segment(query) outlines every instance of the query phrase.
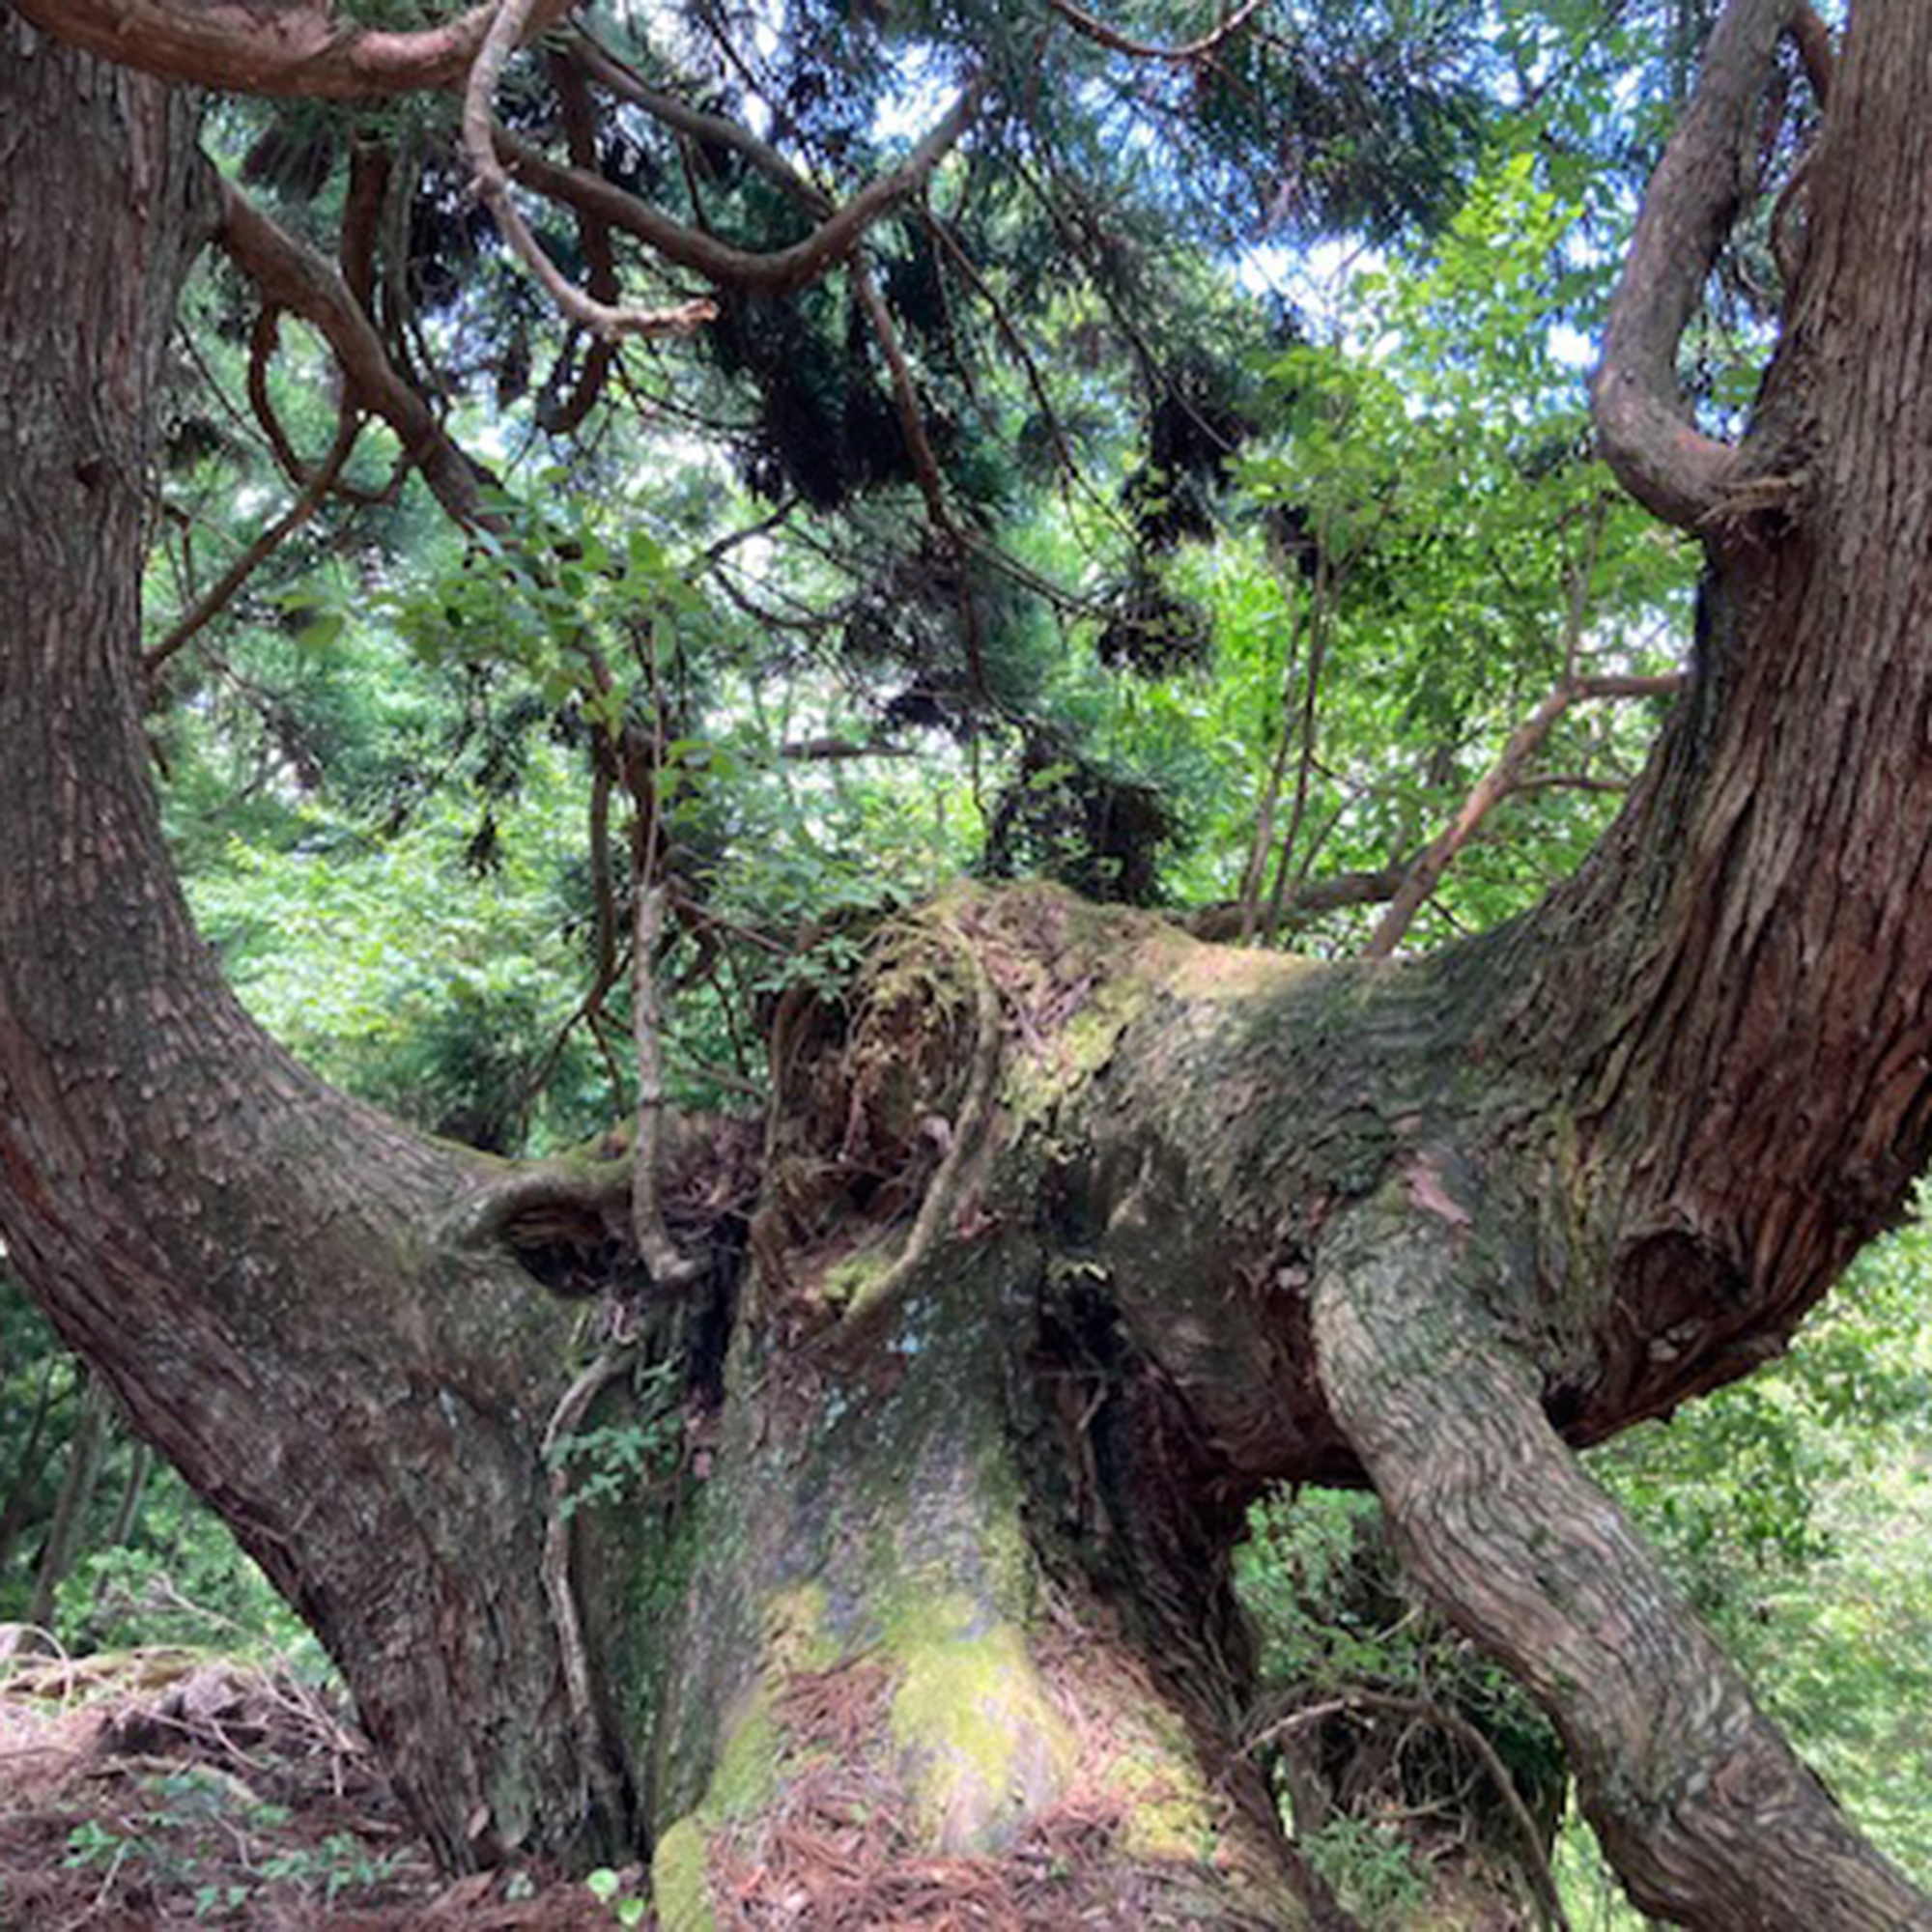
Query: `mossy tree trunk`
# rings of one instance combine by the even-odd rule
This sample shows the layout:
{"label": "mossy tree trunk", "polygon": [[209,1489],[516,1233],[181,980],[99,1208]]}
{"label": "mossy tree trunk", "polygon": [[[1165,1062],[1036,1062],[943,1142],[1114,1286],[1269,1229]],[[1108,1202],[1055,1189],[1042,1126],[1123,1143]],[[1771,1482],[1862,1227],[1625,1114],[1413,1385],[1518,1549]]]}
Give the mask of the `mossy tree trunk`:
{"label": "mossy tree trunk", "polygon": [[[224,989],[173,884],[145,771],[136,610],[159,356],[208,204],[184,99],[54,47],[0,13],[0,385],[37,405],[0,417],[0,1213],[12,1267],[326,1639],[445,1861],[648,1844],[673,1926],[796,1912],[828,1883],[914,1922],[937,1887],[1050,1922],[1293,1923],[1293,1865],[1236,1740],[1247,1667],[1225,1571],[1246,1502],[1270,1480],[1375,1484],[1412,1571],[1439,1604],[1524,1677],[1563,1727],[1605,1846],[1649,1910],[1709,1927],[1923,1925],[1926,1908],[1859,1839],[1773,1732],[1572,1452],[1747,1370],[1785,1339],[1923,1165],[1932,1112],[1932,172],[1919,99],[1932,69],[1932,17],[1914,0],[1869,0],[1857,16],[1809,189],[1809,250],[1757,437],[1731,462],[1608,402],[1635,488],[1707,530],[1712,563],[1696,678],[1628,813],[1582,876],[1516,926],[1427,961],[1317,968],[1218,948],[1039,889],[956,895],[891,932],[838,1008],[793,1008],[773,1041],[779,1094],[742,1267],[727,1228],[700,1289],[667,1307],[635,1272],[606,1284],[619,1331],[589,1360],[556,1283],[628,1222],[619,1174],[519,1169],[426,1142],[326,1089],[259,1035]],[[1694,128],[1725,115],[1794,10],[1748,0],[1730,8]],[[557,1481],[544,1445],[568,1434],[610,1450]]]}

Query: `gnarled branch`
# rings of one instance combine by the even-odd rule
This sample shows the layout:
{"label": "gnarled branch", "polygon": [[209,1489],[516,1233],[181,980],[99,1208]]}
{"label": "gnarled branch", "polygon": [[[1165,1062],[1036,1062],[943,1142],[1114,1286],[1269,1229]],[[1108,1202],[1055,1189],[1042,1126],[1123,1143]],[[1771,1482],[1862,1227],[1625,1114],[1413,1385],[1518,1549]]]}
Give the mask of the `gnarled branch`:
{"label": "gnarled branch", "polygon": [[509,176],[498,158],[493,135],[492,107],[504,64],[527,35],[530,18],[543,0],[500,0],[465,85],[462,118],[463,140],[477,195],[489,210],[505,242],[527,266],[560,311],[603,340],[631,336],[687,335],[717,314],[715,303],[700,298],[659,310],[614,304],[581,290],[556,268],[514,204]]}
{"label": "gnarled branch", "polygon": [[1780,38],[1792,25],[1797,0],[1730,0],[1709,41],[1697,91],[1652,179],[1611,306],[1601,365],[1593,382],[1593,408],[1605,458],[1634,497],[1665,521],[1686,528],[1696,528],[1719,509],[1737,469],[1737,452],[1730,444],[1698,432],[1689,418],[1676,375],[1678,346],[1702,296],[1704,284],[1751,181],[1755,111]]}
{"label": "gnarled branch", "polygon": [[398,375],[371,320],[335,267],[314,249],[274,223],[225,180],[220,183],[219,244],[270,303],[308,321],[329,344],[349,383],[353,400],[384,418],[446,513],[464,526],[483,526],[491,521],[483,496],[489,477],[448,436],[420,394]]}
{"label": "gnarled branch", "polygon": [[499,128],[494,130],[495,149],[518,184],[548,198],[600,216],[610,227],[635,236],[669,264],[698,274],[717,287],[749,294],[782,295],[804,286],[847,256],[869,226],[918,187],[973,123],[981,92],[977,80],[965,89],[953,107],[895,170],[867,185],[796,244],[765,254],[743,250],[677,221],[592,171],[556,163],[536,147]]}
{"label": "gnarled branch", "polygon": [[1475,1279],[1481,1257],[1498,1254],[1479,1224],[1482,1209],[1452,1199],[1431,1162],[1417,1157],[1402,1179],[1362,1206],[1328,1239],[1316,1282],[1312,1321],[1323,1390],[1382,1500],[1399,1556],[1433,1603],[1520,1678],[1559,1725],[1570,1750],[1585,1810],[1636,1904],[1667,1920],[1722,1932],[1747,1924],[1766,1932],[1891,1932],[1932,1924],[1927,1905],[1861,1837],[1755,1704],[1740,1676],[1671,1587],[1614,1502],[1585,1475],[1544,1413],[1537,1378],[1488,1306],[1495,1285]]}
{"label": "gnarled branch", "polygon": [[[411,91],[450,89],[462,83],[499,11],[495,4],[477,7],[444,25],[412,32],[394,32],[346,25],[327,0],[304,0],[265,8],[241,0],[211,0],[184,6],[168,0],[15,0],[21,15],[55,38],[108,61],[171,80],[220,91],[254,95],[359,99]],[[532,0],[523,31],[528,36],[540,34],[569,14],[577,0]]]}

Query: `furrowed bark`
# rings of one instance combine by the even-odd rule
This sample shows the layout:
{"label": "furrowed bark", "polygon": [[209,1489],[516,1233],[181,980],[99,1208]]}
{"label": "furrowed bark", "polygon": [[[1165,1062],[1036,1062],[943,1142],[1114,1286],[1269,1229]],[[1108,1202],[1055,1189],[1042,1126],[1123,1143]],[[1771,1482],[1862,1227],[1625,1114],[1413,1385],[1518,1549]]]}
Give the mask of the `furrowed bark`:
{"label": "furrowed bark", "polygon": [[1734,476],[1737,456],[1731,446],[1697,432],[1690,422],[1676,372],[1677,350],[1747,185],[1759,98],[1778,41],[1791,24],[1796,0],[1731,0],[1709,41],[1696,94],[1649,186],[1611,310],[1592,398],[1604,455],[1633,496],[1666,521],[1693,529],[1718,507]]}
{"label": "furrowed bark", "polygon": [[569,1319],[497,1246],[468,1247],[439,1233],[493,1170],[334,1094],[269,1041],[234,1003],[177,890],[146,771],[138,602],[157,383],[181,275],[215,225],[188,97],[65,49],[0,12],[0,382],[36,406],[0,412],[0,1219],[13,1270],[114,1392],[134,1423],[220,1512],[274,1582],[328,1641],[403,1788],[444,1861],[460,1868],[518,1845],[574,1847],[584,1833],[582,1776],[560,1724],[556,1645],[539,1584],[545,1416],[569,1377]]}
{"label": "furrowed bark", "polygon": [[1888,1932],[1932,1924],[1932,1907],[1873,1851],[1753,1703],[1741,1678],[1667,1582],[1614,1503],[1587,1478],[1542,1412],[1538,1378],[1482,1309],[1467,1227],[1428,1206],[1436,1183],[1414,1178],[1361,1208],[1324,1254],[1313,1316],[1322,1378],[1339,1419],[1374,1480],[1405,1564],[1435,1604],[1530,1687],[1564,1733],[1583,1806],[1636,1905],[1653,1916],[1716,1932]]}

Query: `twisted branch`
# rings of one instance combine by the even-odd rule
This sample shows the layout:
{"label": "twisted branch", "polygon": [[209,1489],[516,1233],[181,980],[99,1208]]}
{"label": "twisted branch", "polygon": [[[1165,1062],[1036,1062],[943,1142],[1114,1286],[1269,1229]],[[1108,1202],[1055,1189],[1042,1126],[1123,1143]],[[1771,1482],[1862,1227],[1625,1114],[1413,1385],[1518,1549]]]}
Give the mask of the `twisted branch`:
{"label": "twisted branch", "polygon": [[1703,435],[1690,422],[1677,378],[1678,346],[1700,301],[1706,280],[1755,175],[1752,152],[1756,108],[1781,35],[1792,28],[1801,0],[1730,0],[1710,39],[1695,94],[1651,182],[1610,309],[1601,365],[1592,384],[1594,412],[1605,458],[1634,497],[1665,521],[1686,528],[1697,528],[1719,510],[1737,470],[1738,453],[1728,442]]}

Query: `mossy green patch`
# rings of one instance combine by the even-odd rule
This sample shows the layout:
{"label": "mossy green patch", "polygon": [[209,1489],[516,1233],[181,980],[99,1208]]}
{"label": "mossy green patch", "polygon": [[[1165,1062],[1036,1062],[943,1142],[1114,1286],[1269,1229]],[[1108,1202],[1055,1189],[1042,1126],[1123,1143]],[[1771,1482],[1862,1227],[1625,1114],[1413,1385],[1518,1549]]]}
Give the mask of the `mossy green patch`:
{"label": "mossy green patch", "polygon": [[911,1641],[903,1647],[904,1673],[892,1706],[891,1726],[904,1777],[928,1830],[948,1853],[982,1852],[1003,1846],[1024,1819],[1050,1804],[1071,1777],[1078,1756],[1077,1741],[1049,1704],[1019,1632],[1012,1625],[1000,1624],[976,1634],[958,1634]]}
{"label": "mossy green patch", "polygon": [[867,1250],[844,1259],[826,1269],[818,1285],[818,1297],[830,1308],[851,1312],[861,1311],[867,1307],[872,1290],[887,1276],[891,1266],[889,1258],[876,1250]]}
{"label": "mossy green patch", "polygon": [[708,1848],[705,1833],[692,1818],[684,1818],[671,1825],[659,1838],[653,1855],[651,1871],[652,1902],[662,1932],[714,1932],[717,1923],[711,1898],[708,1863]]}
{"label": "mossy green patch", "polygon": [[824,1628],[829,1598],[825,1586],[813,1579],[776,1592],[765,1611],[765,1653],[774,1673],[786,1674],[827,1670],[839,1661],[838,1647]]}
{"label": "mossy green patch", "polygon": [[767,1804],[779,1787],[783,1737],[771,1709],[769,1693],[762,1689],[755,1692],[735,1723],[730,1726],[702,1808],[705,1814],[724,1821],[750,1817]]}

